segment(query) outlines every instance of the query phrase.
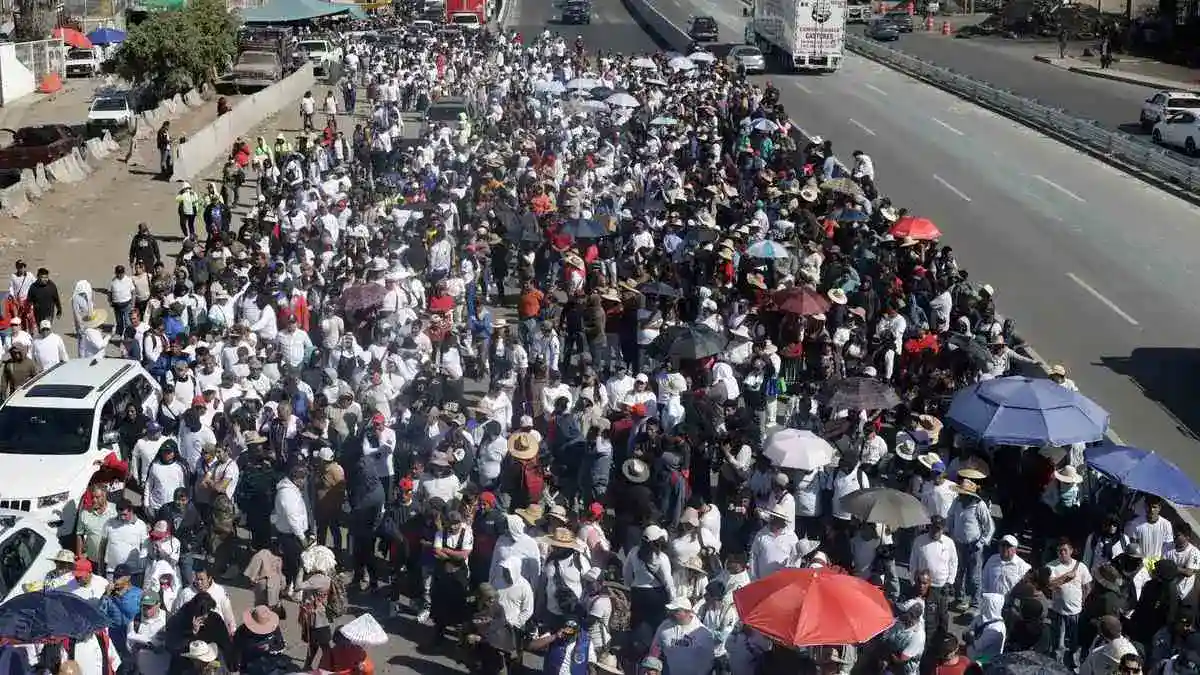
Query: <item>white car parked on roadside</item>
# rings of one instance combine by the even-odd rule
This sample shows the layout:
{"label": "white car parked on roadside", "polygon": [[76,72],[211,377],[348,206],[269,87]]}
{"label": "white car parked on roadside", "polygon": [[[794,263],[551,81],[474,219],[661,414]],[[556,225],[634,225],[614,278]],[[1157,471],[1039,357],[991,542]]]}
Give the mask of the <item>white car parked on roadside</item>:
{"label": "white car parked on roadside", "polygon": [[137,361],[117,358],[67,360],[39,374],[14,391],[0,408],[0,508],[22,511],[58,530],[59,537],[73,533],[80,499],[102,461],[111,452],[119,452],[117,427],[128,406],[155,411],[161,398],[160,387]]}
{"label": "white car parked on roadside", "polygon": [[1145,130],[1150,130],[1159,122],[1177,112],[1200,109],[1200,94],[1182,91],[1170,91],[1164,90],[1156,93],[1145,100],[1142,106],[1140,117],[1141,126]]}
{"label": "white car parked on roadside", "polygon": [[1200,110],[1178,112],[1155,124],[1152,133],[1152,139],[1155,143],[1171,147],[1183,149],[1188,155],[1196,155],[1200,142]]}

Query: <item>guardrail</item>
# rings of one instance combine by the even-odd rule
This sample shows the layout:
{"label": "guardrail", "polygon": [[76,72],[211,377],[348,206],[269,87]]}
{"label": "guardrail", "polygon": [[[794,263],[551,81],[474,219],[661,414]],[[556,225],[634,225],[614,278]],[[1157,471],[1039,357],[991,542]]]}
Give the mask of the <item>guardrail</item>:
{"label": "guardrail", "polygon": [[1079,118],[1065,112],[957,73],[952,70],[896,50],[885,47],[861,36],[846,34],[846,45],[851,51],[1001,113],[1018,121],[1049,133],[1090,152],[1130,168],[1180,189],[1200,194],[1200,168],[1180,160],[1167,151],[1122,133],[1107,130],[1097,122]]}

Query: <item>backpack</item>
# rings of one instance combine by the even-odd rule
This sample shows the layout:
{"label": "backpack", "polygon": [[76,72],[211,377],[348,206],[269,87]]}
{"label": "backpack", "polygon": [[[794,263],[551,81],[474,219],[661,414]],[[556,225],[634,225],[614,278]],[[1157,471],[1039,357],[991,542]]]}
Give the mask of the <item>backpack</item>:
{"label": "backpack", "polygon": [[526,491],[528,496],[529,503],[536,503],[541,501],[545,485],[545,477],[539,462],[535,457],[535,459],[521,463],[521,484]]}
{"label": "backpack", "polygon": [[232,499],[225,492],[220,492],[214,497],[212,508],[212,533],[219,536],[228,536],[236,532],[237,509]]}
{"label": "backpack", "polygon": [[624,585],[613,582],[605,582],[604,585],[612,606],[612,611],[609,621],[609,630],[615,634],[624,633],[631,629],[631,607],[628,591]]}
{"label": "backpack", "polygon": [[325,605],[326,617],[332,623],[337,621],[348,609],[348,602],[345,584],[337,573],[329,575],[330,581],[330,585]]}

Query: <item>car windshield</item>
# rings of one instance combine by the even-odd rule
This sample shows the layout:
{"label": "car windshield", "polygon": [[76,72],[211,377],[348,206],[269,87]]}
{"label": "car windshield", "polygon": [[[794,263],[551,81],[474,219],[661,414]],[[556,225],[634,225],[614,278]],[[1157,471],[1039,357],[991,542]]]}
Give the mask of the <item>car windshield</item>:
{"label": "car windshield", "polygon": [[762,56],[761,51],[756,47],[741,47],[735,50],[735,54],[739,57],[753,57]]}
{"label": "car windshield", "polygon": [[434,105],[427,109],[427,117],[430,121],[443,122],[457,121],[460,113],[466,113],[466,107],[460,104],[450,104],[448,105]]}
{"label": "car windshield", "polygon": [[452,16],[452,23],[459,24],[471,25],[479,23],[479,17],[473,14],[456,14]]}
{"label": "car windshield", "polygon": [[125,99],[115,98],[101,98],[93,101],[91,108],[94,111],[109,112],[122,111],[126,109],[127,105]]}
{"label": "car windshield", "polygon": [[1200,98],[1170,98],[1167,103],[1167,107],[1171,108],[1188,109],[1200,109]]}
{"label": "car windshield", "polygon": [[324,52],[328,51],[328,44],[324,41],[307,41],[298,43],[299,49],[306,53],[319,52]]}
{"label": "car windshield", "polygon": [[693,26],[697,29],[709,30],[715,27],[715,23],[713,19],[709,18],[698,18],[694,20]]}
{"label": "car windshield", "polygon": [[89,449],[95,413],[89,409],[71,409],[40,407],[30,407],[11,405],[0,409],[0,454],[31,454],[72,455],[83,454]]}
{"label": "car windshield", "polygon": [[245,65],[274,65],[276,58],[274,54],[259,52],[246,52],[239,56],[239,63]]}
{"label": "car windshield", "polygon": [[70,49],[67,54],[67,58],[70,60],[84,60],[91,59],[95,56],[91,50],[77,49]]}

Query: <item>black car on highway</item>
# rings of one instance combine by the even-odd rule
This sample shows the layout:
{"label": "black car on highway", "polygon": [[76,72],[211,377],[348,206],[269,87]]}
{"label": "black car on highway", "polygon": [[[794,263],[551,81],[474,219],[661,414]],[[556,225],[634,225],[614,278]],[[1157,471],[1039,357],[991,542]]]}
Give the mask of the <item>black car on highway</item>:
{"label": "black car on highway", "polygon": [[912,16],[905,11],[893,11],[885,14],[881,19],[890,23],[896,27],[899,32],[904,33],[912,33],[914,24]]}
{"label": "black car on highway", "polygon": [[710,16],[696,16],[691,19],[688,32],[689,37],[696,42],[715,42],[719,41],[719,28],[714,18]]}
{"label": "black car on highway", "polygon": [[590,2],[577,0],[573,0],[562,7],[561,20],[563,24],[570,24],[574,25],[585,24],[590,24],[591,14],[591,6]]}
{"label": "black car on highway", "polygon": [[865,32],[868,37],[878,41],[896,41],[900,39],[900,28],[886,18],[872,20]]}

